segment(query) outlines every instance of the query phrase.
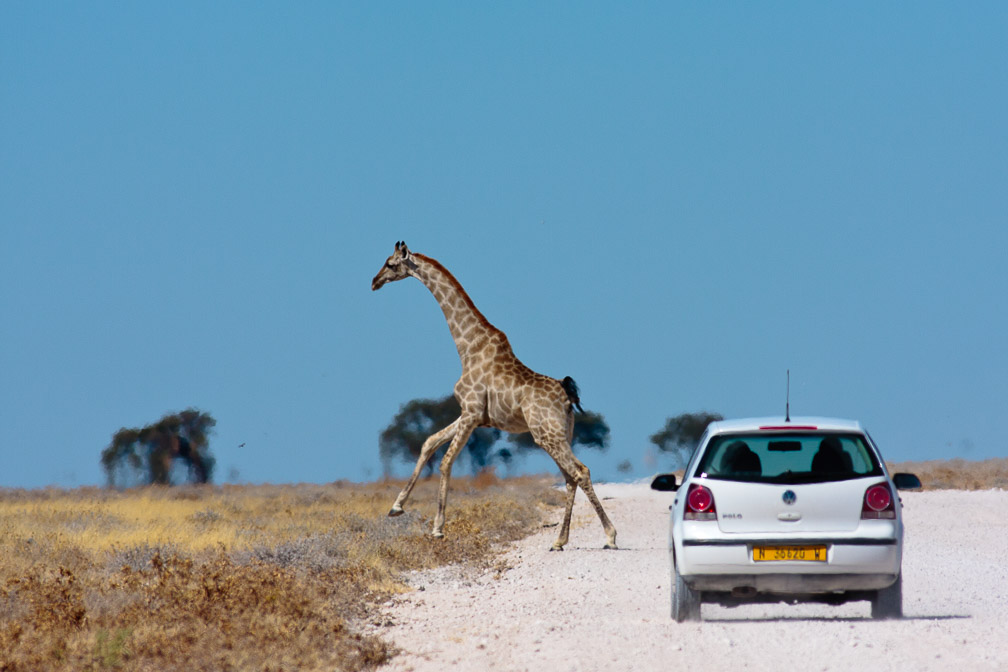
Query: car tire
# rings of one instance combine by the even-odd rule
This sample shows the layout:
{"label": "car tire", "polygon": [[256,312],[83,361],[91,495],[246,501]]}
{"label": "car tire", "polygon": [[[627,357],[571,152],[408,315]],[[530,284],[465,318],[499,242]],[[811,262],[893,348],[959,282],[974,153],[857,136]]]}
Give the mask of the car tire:
{"label": "car tire", "polygon": [[674,561],[673,563],[672,578],[671,613],[672,617],[678,623],[701,620],[701,592],[691,588],[682,578]]}
{"label": "car tire", "polygon": [[871,599],[871,616],[875,619],[897,619],[902,617],[902,574],[900,574],[895,582],[890,586],[876,592]]}

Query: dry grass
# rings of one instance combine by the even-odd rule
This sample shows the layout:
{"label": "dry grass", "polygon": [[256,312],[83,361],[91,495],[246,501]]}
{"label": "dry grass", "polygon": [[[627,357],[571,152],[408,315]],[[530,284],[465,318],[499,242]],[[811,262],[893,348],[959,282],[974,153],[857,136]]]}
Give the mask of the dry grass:
{"label": "dry grass", "polygon": [[1008,488],[1008,458],[995,458],[978,461],[969,461],[957,458],[956,459],[913,462],[887,463],[891,473],[900,472],[910,472],[915,474],[921,479],[924,490],[948,489],[970,490],[1001,489]]}
{"label": "dry grass", "polygon": [[402,483],[168,488],[147,488],[118,493],[100,489],[24,491],[0,490],[0,671],[17,670],[357,670],[378,666],[392,654],[386,641],[354,631],[389,595],[404,589],[400,577],[406,571],[459,562],[491,564],[496,546],[538,529],[545,509],[561,504],[561,495],[541,478],[500,480],[485,477],[453,480],[445,540],[434,540],[427,535],[436,505],[436,481],[420,482],[411,500],[413,512],[391,520],[385,515]]}

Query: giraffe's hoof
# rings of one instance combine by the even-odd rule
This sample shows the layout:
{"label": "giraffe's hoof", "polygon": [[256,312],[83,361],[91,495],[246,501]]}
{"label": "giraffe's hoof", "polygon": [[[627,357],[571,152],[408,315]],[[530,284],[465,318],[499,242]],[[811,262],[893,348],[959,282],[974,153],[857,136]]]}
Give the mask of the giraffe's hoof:
{"label": "giraffe's hoof", "polygon": [[404,508],[397,506],[393,506],[388,513],[388,517],[395,517],[404,514]]}
{"label": "giraffe's hoof", "polygon": [[563,545],[557,544],[555,542],[555,544],[551,546],[550,551],[562,551],[564,550]]}
{"label": "giraffe's hoof", "polygon": [[604,545],[603,549],[608,550],[618,550],[618,548],[615,542],[611,542],[613,543],[608,543]]}
{"label": "giraffe's hoof", "polygon": [[438,539],[442,539],[445,537],[444,536],[443,532],[439,531],[433,531],[431,534],[432,537]]}

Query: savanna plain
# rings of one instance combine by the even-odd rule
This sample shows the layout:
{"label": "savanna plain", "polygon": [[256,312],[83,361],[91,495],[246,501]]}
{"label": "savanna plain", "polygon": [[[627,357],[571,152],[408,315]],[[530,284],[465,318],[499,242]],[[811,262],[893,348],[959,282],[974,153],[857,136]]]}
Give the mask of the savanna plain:
{"label": "savanna plain", "polygon": [[46,670],[356,670],[378,667],[394,654],[393,646],[380,636],[361,633],[361,625],[377,617],[376,605],[405,590],[404,572],[460,563],[480,568],[492,566],[499,548],[539,527],[545,511],[561,504],[560,494],[543,478],[498,479],[489,473],[473,479],[454,479],[445,540],[428,536],[436,499],[436,479],[419,483],[414,493],[415,511],[393,519],[385,516],[402,483],[265,486],[149,487],[118,492],[104,489],[52,490],[0,490],[0,670],[40,672]]}
{"label": "savanna plain", "polygon": [[1003,625],[1008,576],[1004,567],[1008,460],[950,461],[889,465],[921,475],[926,492],[903,494],[908,533],[904,561],[905,618],[900,622],[872,622],[862,602],[841,607],[762,605],[731,610],[705,606],[703,623],[677,625],[668,618],[667,502],[644,485],[607,484],[598,489],[620,533],[620,551],[602,551],[603,533],[588,503],[579,498],[568,550],[549,554],[563,499],[552,477],[495,478],[492,473],[452,480],[445,540],[428,536],[436,504],[436,478],[419,483],[404,517],[385,517],[402,483],[152,488],[126,490],[0,490],[0,670],[240,670],[633,669],[700,664],[703,669],[776,669],[782,663],[802,663],[802,669],[956,669],[999,669],[1008,663],[1008,626]]}

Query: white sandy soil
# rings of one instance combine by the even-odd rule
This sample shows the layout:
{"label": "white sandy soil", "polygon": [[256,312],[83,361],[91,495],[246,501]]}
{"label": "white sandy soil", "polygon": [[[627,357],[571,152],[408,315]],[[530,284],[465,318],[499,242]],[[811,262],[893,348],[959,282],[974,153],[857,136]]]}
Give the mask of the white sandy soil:
{"label": "white sandy soil", "polygon": [[401,651],[383,671],[493,670],[765,670],[775,672],[786,670],[1008,670],[1008,491],[901,493],[905,512],[904,583],[904,619],[896,621],[871,621],[867,601],[839,605],[752,605],[731,609],[704,604],[702,623],[676,624],[670,617],[670,568],[667,548],[668,508],[673,494],[652,492],[645,484],[603,484],[595,487],[618,531],[619,551],[602,551],[605,538],[594,512],[579,492],[569,546],[563,553],[548,552],[558,529],[550,527],[508,549],[499,569],[482,571],[448,568],[412,575],[414,590],[385,605],[385,617],[371,629],[394,643]]}

